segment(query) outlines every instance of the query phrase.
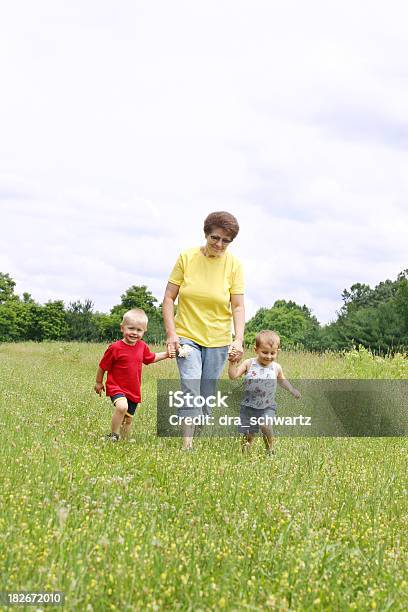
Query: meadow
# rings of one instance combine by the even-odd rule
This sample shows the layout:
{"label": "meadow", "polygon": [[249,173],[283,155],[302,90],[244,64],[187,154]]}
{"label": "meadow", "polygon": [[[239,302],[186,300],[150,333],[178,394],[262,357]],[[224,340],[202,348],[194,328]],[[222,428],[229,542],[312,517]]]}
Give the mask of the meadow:
{"label": "meadow", "polygon": [[[103,436],[109,429],[112,404],[92,391],[97,363],[105,347],[97,344],[27,343],[0,345],[1,498],[0,529],[0,591],[64,591],[66,610],[95,611],[122,610],[406,610],[408,606],[408,519],[407,438],[279,438],[273,459],[264,456],[261,439],[250,456],[241,456],[238,438],[196,439],[196,453],[180,453],[180,439],[156,437],[156,380],[177,377],[176,363],[168,361],[145,367],[143,377],[143,405],[136,418],[131,440],[105,444]],[[280,359],[288,378],[408,378],[408,360],[401,355],[379,358],[361,349],[340,355],[282,352]]]}

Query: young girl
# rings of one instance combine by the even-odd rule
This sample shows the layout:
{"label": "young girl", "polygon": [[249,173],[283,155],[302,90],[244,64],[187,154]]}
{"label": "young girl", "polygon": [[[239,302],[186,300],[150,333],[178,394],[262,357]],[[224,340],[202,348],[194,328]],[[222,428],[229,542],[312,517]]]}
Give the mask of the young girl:
{"label": "young girl", "polygon": [[256,433],[261,430],[268,455],[273,453],[272,445],[273,441],[272,422],[276,412],[275,394],[277,382],[297,399],[301,396],[300,392],[294,388],[284,376],[282,368],[276,361],[280,345],[280,337],[275,331],[263,330],[256,335],[255,358],[248,359],[239,364],[233,361],[233,354],[230,358],[228,373],[230,379],[236,379],[244,375],[245,389],[240,410],[240,426],[239,431],[244,434],[242,449],[244,453],[251,448]]}

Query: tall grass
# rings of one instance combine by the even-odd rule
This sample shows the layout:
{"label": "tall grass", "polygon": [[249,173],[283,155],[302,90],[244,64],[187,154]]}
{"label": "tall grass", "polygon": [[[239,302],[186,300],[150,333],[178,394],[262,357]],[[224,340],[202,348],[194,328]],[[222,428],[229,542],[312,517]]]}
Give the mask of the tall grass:
{"label": "tall grass", "polygon": [[[177,377],[175,362],[166,361],[144,368],[143,405],[136,417],[132,441],[107,446],[102,439],[109,426],[111,410],[110,400],[98,398],[92,390],[96,367],[103,345],[30,344],[0,345],[1,450],[0,590],[60,590],[66,592],[65,610],[275,610],[405,610],[408,605],[407,522],[408,518],[407,445],[406,439],[279,439],[275,459],[266,460],[259,443],[251,456],[241,457],[238,439],[196,439],[196,453],[179,453],[179,439],[158,439],[155,435],[156,379]],[[282,353],[280,360],[288,378],[407,378],[407,362],[403,356],[379,358],[359,349],[347,354]]]}

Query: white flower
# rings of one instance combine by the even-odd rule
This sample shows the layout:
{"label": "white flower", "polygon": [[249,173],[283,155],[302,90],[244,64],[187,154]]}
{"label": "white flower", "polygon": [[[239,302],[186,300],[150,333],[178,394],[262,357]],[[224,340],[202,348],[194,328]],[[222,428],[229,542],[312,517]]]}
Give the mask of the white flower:
{"label": "white flower", "polygon": [[57,515],[59,523],[60,529],[64,528],[67,519],[68,517],[69,511],[70,510],[66,507],[61,506],[57,511]]}
{"label": "white flower", "polygon": [[181,357],[187,357],[192,353],[193,349],[190,345],[186,344],[183,345],[182,344],[178,350],[178,356]]}
{"label": "white flower", "polygon": [[109,545],[109,540],[106,536],[102,536],[98,541],[98,544],[104,548],[107,548]]}

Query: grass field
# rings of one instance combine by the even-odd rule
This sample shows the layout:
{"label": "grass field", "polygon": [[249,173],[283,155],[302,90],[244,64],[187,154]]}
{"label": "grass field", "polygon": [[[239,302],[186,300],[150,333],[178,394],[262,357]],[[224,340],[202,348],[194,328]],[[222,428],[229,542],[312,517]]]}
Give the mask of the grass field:
{"label": "grass field", "polygon": [[[96,367],[104,345],[28,344],[0,345],[1,445],[0,590],[65,591],[65,610],[285,610],[406,610],[408,606],[408,517],[407,440],[403,438],[281,438],[276,442],[277,454],[272,460],[264,457],[260,439],[250,457],[241,457],[237,438],[197,439],[195,453],[179,453],[180,439],[155,437],[156,379],[177,377],[176,364],[168,361],[144,367],[143,406],[135,421],[132,441],[106,445],[101,438],[110,429],[111,405],[108,399],[101,399],[92,391]],[[346,354],[316,356],[304,353],[282,353],[280,360],[288,378],[408,378],[408,361],[401,356],[381,360],[362,350]]]}

